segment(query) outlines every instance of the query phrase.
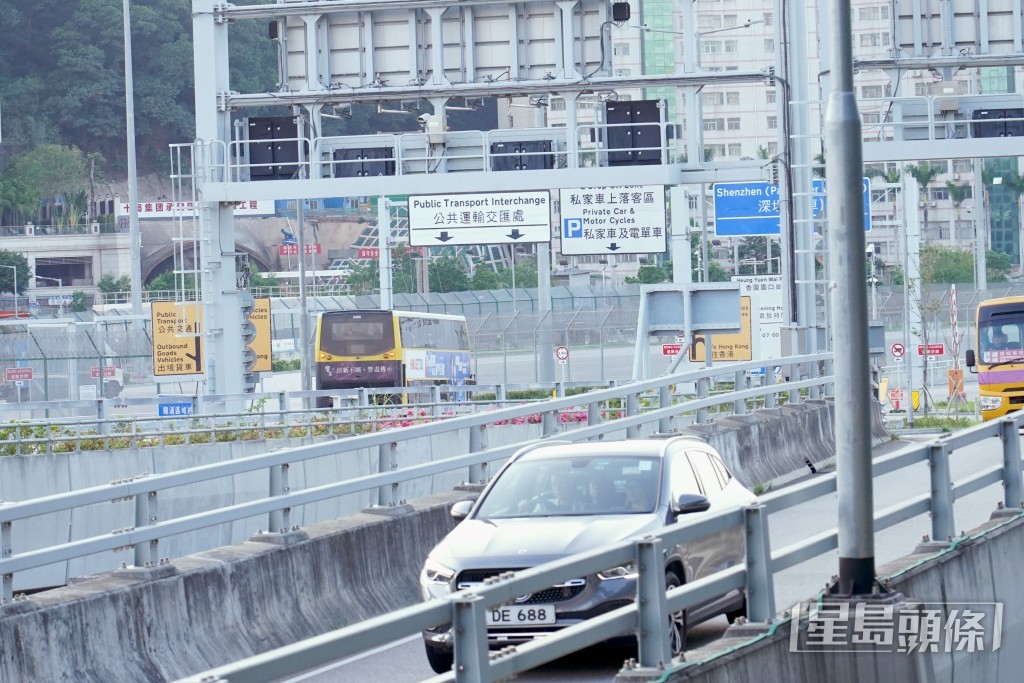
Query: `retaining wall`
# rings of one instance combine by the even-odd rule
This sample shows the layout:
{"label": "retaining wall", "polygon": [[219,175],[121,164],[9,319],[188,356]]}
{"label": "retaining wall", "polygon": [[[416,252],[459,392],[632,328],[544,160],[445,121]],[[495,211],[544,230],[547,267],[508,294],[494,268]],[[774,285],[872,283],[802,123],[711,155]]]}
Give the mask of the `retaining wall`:
{"label": "retaining wall", "polygon": [[[791,653],[790,640],[794,626],[806,634],[809,622],[804,617],[796,627],[791,618],[784,620],[772,634],[755,637],[732,628],[726,637],[699,651],[690,653],[691,661],[665,675],[660,671],[656,680],[675,683],[731,683],[744,680],[904,683],[908,681],[991,683],[1019,681],[1024,670],[1024,574],[1021,559],[1024,548],[1024,517],[994,519],[972,531],[951,549],[922,551],[878,568],[879,577],[889,577],[892,590],[902,593],[908,602],[947,603],[952,610],[968,607],[949,603],[1002,603],[1002,624],[999,649],[992,651],[995,640],[989,624],[982,640],[984,651],[961,649],[957,635],[949,647],[945,641],[949,610],[942,613],[941,638],[935,652],[909,654],[897,652],[895,644],[855,648],[856,652],[826,652],[814,647]],[[653,678],[622,675],[616,679],[621,683]],[[852,616],[848,625],[851,632],[855,627]]]}

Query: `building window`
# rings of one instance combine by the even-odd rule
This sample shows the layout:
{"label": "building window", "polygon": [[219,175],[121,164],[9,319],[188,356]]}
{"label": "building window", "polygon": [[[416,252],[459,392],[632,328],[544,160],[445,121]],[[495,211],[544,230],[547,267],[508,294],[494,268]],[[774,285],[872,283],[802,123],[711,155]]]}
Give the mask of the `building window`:
{"label": "building window", "polygon": [[767,53],[774,53],[774,39],[768,38],[764,40],[764,51]]}
{"label": "building window", "polygon": [[763,15],[763,22],[765,26],[772,26],[773,18],[773,14],[770,12],[764,12]]}
{"label": "building window", "polygon": [[727,118],[727,130],[741,130],[741,118]]}
{"label": "building window", "polygon": [[889,32],[881,32],[879,33],[864,33],[859,36],[860,44],[861,47],[874,47],[889,46]]}
{"label": "building window", "polygon": [[549,111],[565,111],[565,102],[564,98],[551,98],[549,105]]}
{"label": "building window", "polygon": [[766,120],[768,129],[777,129],[777,116],[768,116]]}
{"label": "building window", "polygon": [[715,29],[722,28],[721,23],[721,17],[717,15],[711,15],[705,14],[697,17],[697,26],[699,30]]}
{"label": "building window", "polygon": [[722,41],[705,41],[701,43],[701,52],[704,54],[720,54],[722,51]]}
{"label": "building window", "polygon": [[768,153],[770,158],[775,158],[778,154],[778,142],[768,142],[766,146]]}
{"label": "building window", "polygon": [[883,87],[880,85],[866,85],[861,88],[862,99],[879,99],[883,97]]}
{"label": "building window", "polygon": [[929,91],[929,84],[927,83],[918,82],[914,84],[914,92],[915,96],[924,96],[928,95]]}
{"label": "building window", "polygon": [[726,40],[723,42],[724,48],[724,52],[728,54],[734,54],[738,52],[738,48],[739,40]]}
{"label": "building window", "polygon": [[888,19],[889,13],[889,9],[887,5],[878,5],[876,6],[858,8],[858,16],[860,21],[872,21]]}
{"label": "building window", "polygon": [[880,123],[880,114],[876,112],[872,113],[862,113],[862,122],[865,124],[876,124]]}
{"label": "building window", "polygon": [[734,14],[730,15],[728,14],[722,16],[722,23],[724,28],[732,28],[738,26],[738,16]]}
{"label": "building window", "polygon": [[769,89],[765,91],[765,99],[767,103],[776,103],[777,91],[774,89]]}
{"label": "building window", "polygon": [[709,93],[702,93],[701,98],[702,103],[706,106],[719,106],[725,103],[725,94],[721,92],[711,92]]}
{"label": "building window", "polygon": [[716,158],[720,158],[725,155],[726,149],[724,144],[711,144],[709,145],[705,145],[705,149],[706,155],[710,154],[712,159]]}
{"label": "building window", "polygon": [[630,56],[630,44],[625,42],[620,43],[615,43],[613,49],[613,54],[616,56]]}
{"label": "building window", "polygon": [[726,93],[726,103],[729,105],[740,105],[740,93],[737,91],[730,91]]}
{"label": "building window", "polygon": [[629,77],[631,74],[631,69],[615,69],[615,77]]}
{"label": "building window", "polygon": [[728,65],[725,67],[725,71],[737,71],[739,70],[739,66],[737,65]]}
{"label": "building window", "polygon": [[720,118],[713,118],[709,119],[704,119],[703,124],[703,131],[721,131],[725,129],[724,123],[724,119]]}
{"label": "building window", "polygon": [[729,156],[738,157],[742,155],[742,145],[739,143],[730,143],[728,146],[728,152]]}
{"label": "building window", "polygon": [[973,170],[973,165],[970,159],[955,159],[952,163],[952,173],[971,173]]}
{"label": "building window", "polygon": [[929,189],[929,196],[931,200],[936,201],[944,201],[949,199],[949,193],[947,187],[934,187]]}

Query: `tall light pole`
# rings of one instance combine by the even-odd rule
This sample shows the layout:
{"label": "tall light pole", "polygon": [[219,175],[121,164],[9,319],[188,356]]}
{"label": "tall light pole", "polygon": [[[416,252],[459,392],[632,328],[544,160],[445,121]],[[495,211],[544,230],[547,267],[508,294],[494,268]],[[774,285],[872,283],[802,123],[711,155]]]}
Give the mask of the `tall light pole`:
{"label": "tall light pole", "polygon": [[12,265],[0,264],[1,267],[13,269],[14,273],[13,285],[14,297],[14,316],[16,320],[19,318],[18,299],[17,284],[17,270],[16,266]]}
{"label": "tall light pole", "polygon": [[141,239],[138,218],[138,199],[135,136],[132,57],[129,0],[123,0],[123,31],[124,35],[126,122],[130,236],[131,254],[131,295],[132,313],[138,315],[142,313],[141,274]]}
{"label": "tall light pole", "polygon": [[61,279],[48,277],[44,276],[34,275],[34,278],[38,280],[44,280],[58,283],[57,284],[59,305],[58,307],[59,313],[62,316],[64,312],[63,308],[64,304],[63,287]]}

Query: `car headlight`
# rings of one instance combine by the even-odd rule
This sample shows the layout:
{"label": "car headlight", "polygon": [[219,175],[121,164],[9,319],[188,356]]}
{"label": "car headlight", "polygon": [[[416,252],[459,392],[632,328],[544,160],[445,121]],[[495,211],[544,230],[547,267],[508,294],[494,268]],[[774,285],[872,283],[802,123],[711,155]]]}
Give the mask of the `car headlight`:
{"label": "car headlight", "polygon": [[421,584],[438,586],[443,585],[447,586],[454,577],[454,571],[432,558],[428,557],[421,572],[420,578]]}
{"label": "car headlight", "polygon": [[602,571],[597,573],[598,578],[603,580],[614,579],[634,579],[638,577],[637,567],[635,561],[630,563]]}
{"label": "car headlight", "polygon": [[986,411],[995,410],[1001,407],[1002,403],[1002,397],[998,396],[980,396],[980,409]]}

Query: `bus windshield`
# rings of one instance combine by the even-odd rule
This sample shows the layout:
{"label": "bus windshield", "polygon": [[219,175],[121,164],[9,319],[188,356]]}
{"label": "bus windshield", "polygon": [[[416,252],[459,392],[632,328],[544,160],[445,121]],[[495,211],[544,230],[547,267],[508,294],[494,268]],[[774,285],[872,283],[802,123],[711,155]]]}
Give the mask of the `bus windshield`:
{"label": "bus windshield", "polygon": [[377,356],[395,349],[394,329],[391,312],[385,311],[377,312],[369,311],[339,312],[324,315],[320,340],[320,351],[336,356]]}

